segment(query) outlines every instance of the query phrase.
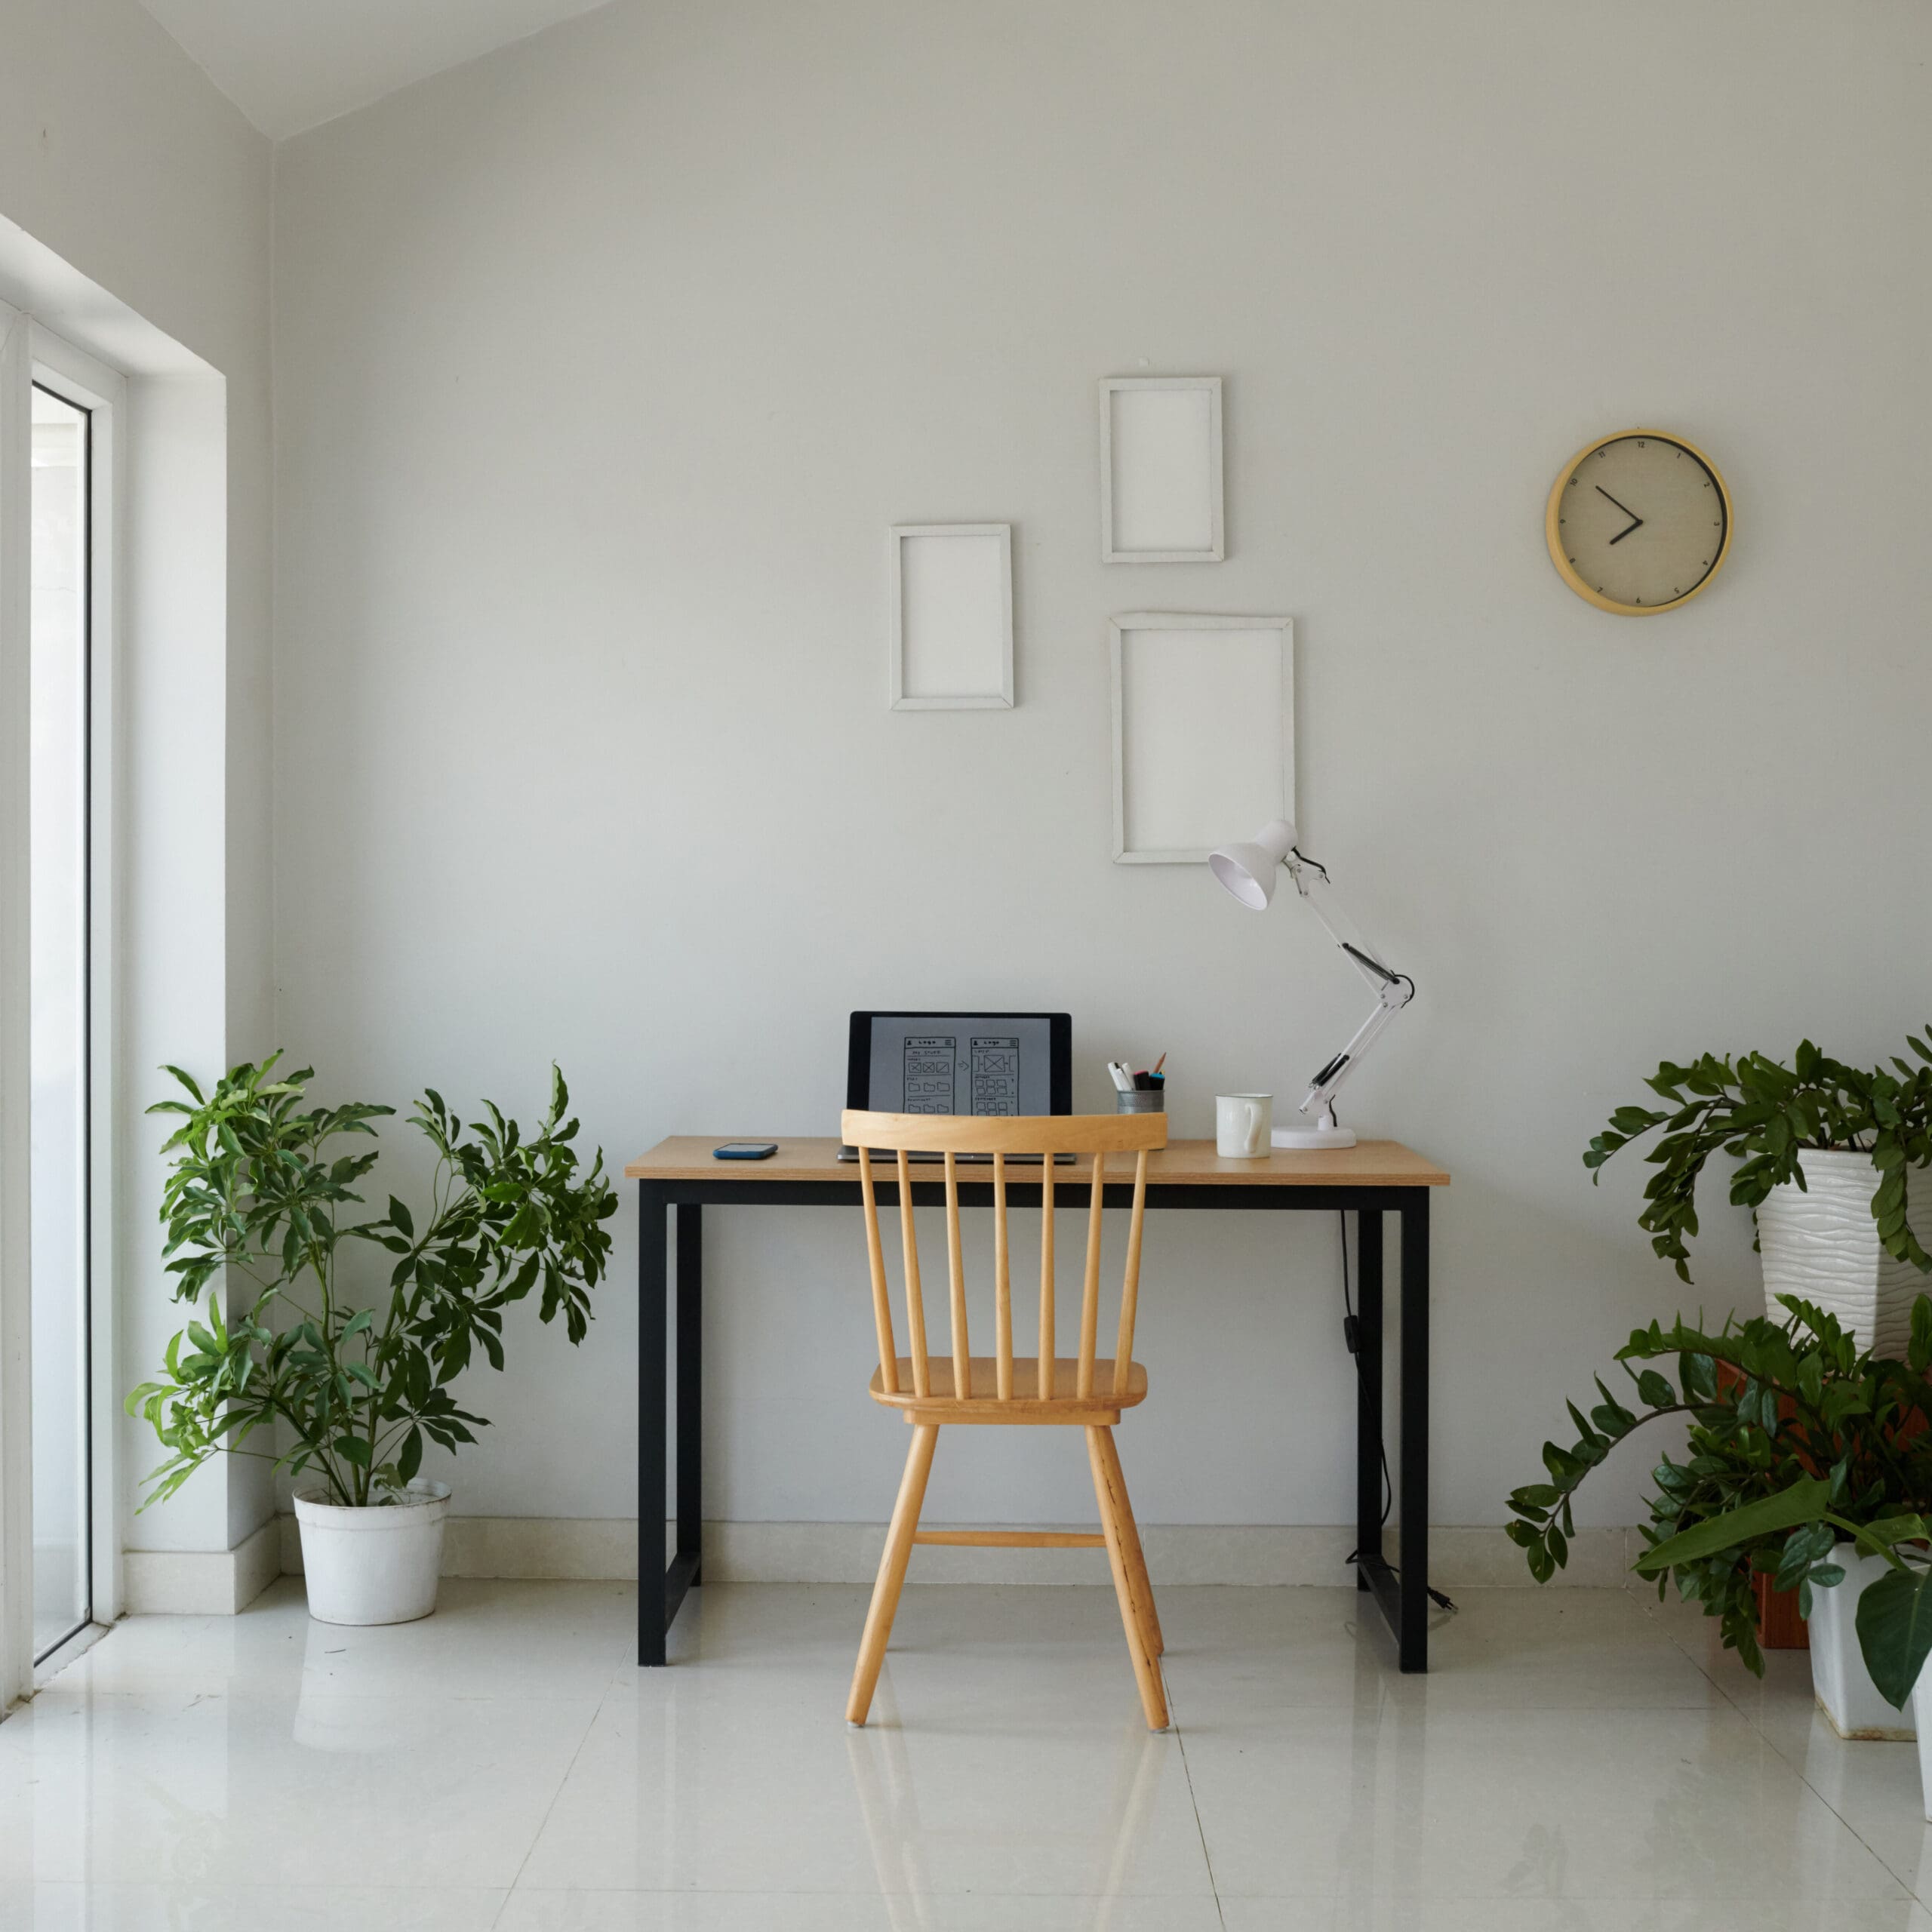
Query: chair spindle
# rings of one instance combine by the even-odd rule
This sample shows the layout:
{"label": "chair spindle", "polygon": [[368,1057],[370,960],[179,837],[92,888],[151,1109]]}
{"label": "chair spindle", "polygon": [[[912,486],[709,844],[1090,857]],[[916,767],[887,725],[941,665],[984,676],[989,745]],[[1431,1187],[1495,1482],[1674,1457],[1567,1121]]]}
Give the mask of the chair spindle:
{"label": "chair spindle", "polygon": [[930,1393],[929,1373],[922,1292],[917,1252],[912,1195],[908,1150],[902,1147],[896,1151],[906,1295],[908,1306],[909,1335],[915,1394],[923,1398]]}
{"label": "chair spindle", "polygon": [[1011,1401],[1013,1392],[1013,1337],[1004,1153],[996,1151],[993,1155],[995,1233],[996,1395],[1000,1401]]}
{"label": "chair spindle", "polygon": [[1094,1154],[1091,1186],[1091,1201],[1083,1290],[1079,1351],[1076,1379],[1076,1394],[1082,1398],[1091,1397],[1094,1391],[1099,1309],[1103,1199],[1106,1155],[1103,1151]]}
{"label": "chair spindle", "polygon": [[1134,1345],[1149,1154],[1144,1147],[1137,1153],[1128,1251],[1124,1277],[1114,1379],[1114,1393],[1124,1394],[1128,1387]]}
{"label": "chair spindle", "polygon": [[870,1276],[883,1390],[893,1394],[899,1391],[896,1349],[890,1306],[889,1292],[878,1218],[876,1192],[868,1149],[861,1146],[857,1150],[866,1225]]}
{"label": "chair spindle", "polygon": [[949,1149],[944,1155],[951,1314],[950,1335],[954,1370],[954,1390],[957,1395],[970,1398],[973,1393],[955,1154]]}
{"label": "chair spindle", "polygon": [[1039,1294],[1039,1327],[1036,1394],[1042,1398],[1051,1398],[1055,1390],[1054,1223],[1054,1160],[1051,1152],[1043,1158],[1041,1191],[1041,1247]]}

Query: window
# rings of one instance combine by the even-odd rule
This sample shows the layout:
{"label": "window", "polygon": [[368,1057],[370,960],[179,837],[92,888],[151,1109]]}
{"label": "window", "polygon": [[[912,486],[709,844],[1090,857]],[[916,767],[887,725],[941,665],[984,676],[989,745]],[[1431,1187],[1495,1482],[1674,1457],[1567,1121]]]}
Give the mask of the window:
{"label": "window", "polygon": [[89,1226],[89,841],[91,411],[38,373],[31,388],[29,581],[29,826],[31,1229],[32,1651],[37,1661],[87,1624],[91,1617],[91,1391]]}
{"label": "window", "polygon": [[7,1028],[0,1068],[0,1540],[6,1583],[0,1606],[0,1692],[18,1695],[26,1671],[118,1604],[112,1488],[115,1411],[105,1223],[109,1194],[110,1109],[103,1103],[112,1004],[104,992],[111,759],[103,752],[112,688],[115,491],[125,387],[122,377],[14,312],[0,306],[0,841],[5,840],[0,955]]}

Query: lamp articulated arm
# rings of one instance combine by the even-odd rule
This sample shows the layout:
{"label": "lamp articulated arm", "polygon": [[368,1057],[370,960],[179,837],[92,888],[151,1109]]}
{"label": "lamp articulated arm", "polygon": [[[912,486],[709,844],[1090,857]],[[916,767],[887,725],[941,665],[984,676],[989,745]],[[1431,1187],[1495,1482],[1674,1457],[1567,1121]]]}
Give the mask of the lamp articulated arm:
{"label": "lamp articulated arm", "polygon": [[1315,1074],[1298,1112],[1315,1118],[1309,1128],[1276,1131],[1275,1144],[1286,1146],[1339,1146],[1354,1144],[1355,1134],[1337,1124],[1333,1109],[1335,1095],[1398,1012],[1415,996],[1413,979],[1389,968],[1336,903],[1326,868],[1299,851],[1294,825],[1278,820],[1263,828],[1253,841],[1219,848],[1210,856],[1210,866],[1221,884],[1251,909],[1264,910],[1272,896],[1278,867],[1286,869],[1303,898],[1376,996],[1376,1005],[1346,1044]]}
{"label": "lamp articulated arm", "polygon": [[1334,902],[1326,869],[1292,845],[1282,862],[1302,897],[1375,994],[1377,1004],[1346,1044],[1315,1073],[1298,1111],[1315,1116],[1318,1127],[1331,1131],[1337,1128],[1332,1106],[1335,1094],[1398,1011],[1415,996],[1414,980],[1384,964]]}

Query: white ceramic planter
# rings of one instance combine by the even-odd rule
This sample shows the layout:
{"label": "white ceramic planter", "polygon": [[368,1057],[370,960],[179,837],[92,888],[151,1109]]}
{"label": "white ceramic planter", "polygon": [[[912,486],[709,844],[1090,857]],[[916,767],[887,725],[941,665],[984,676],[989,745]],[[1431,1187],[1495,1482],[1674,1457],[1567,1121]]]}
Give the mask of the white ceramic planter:
{"label": "white ceramic planter", "polygon": [[1846,1570],[1845,1580],[1831,1589],[1814,1589],[1808,1631],[1814,1693],[1818,1705],[1839,1735],[1847,1739],[1900,1740],[1925,1735],[1924,1724],[1916,1721],[1918,1692],[1903,1712],[1887,1703],[1873,1683],[1859,1646],[1856,1629],[1857,1604],[1866,1586],[1886,1574],[1890,1567],[1881,1556],[1861,1555],[1853,1544],[1842,1541],[1835,1546],[1832,1560]]}
{"label": "white ceramic planter", "polygon": [[[1799,1155],[1807,1187],[1789,1183],[1777,1186],[1756,1211],[1767,1313],[1780,1321],[1786,1315],[1775,1298],[1783,1293],[1801,1296],[1832,1313],[1860,1344],[1902,1358],[1909,1340],[1910,1307],[1927,1283],[1915,1268],[1884,1254],[1869,1207],[1881,1177],[1866,1154],[1851,1151],[1805,1149]],[[1920,1175],[1908,1172],[1907,1214],[1915,1226],[1914,1186]]]}
{"label": "white ceramic planter", "polygon": [[1918,1760],[1921,1780],[1922,1808],[1927,1822],[1932,1823],[1932,1668],[1922,1671],[1910,1698],[1910,1708],[1916,1724]]}
{"label": "white ceramic planter", "polygon": [[444,1531],[451,1494],[448,1485],[418,1479],[411,1483],[405,1497],[392,1504],[358,1508],[331,1504],[315,1491],[297,1494],[294,1503],[299,1527],[309,1614],[319,1622],[362,1626],[409,1622],[427,1616],[435,1610]]}

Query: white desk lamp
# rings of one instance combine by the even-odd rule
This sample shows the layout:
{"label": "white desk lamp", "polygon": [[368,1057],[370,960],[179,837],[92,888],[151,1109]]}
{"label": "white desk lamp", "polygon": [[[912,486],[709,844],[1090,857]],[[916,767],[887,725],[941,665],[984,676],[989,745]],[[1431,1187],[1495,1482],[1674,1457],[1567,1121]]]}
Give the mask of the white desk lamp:
{"label": "white desk lamp", "polygon": [[1385,965],[1335,903],[1326,869],[1298,851],[1294,825],[1277,819],[1260,829],[1252,841],[1229,844],[1211,853],[1208,863],[1217,881],[1245,907],[1263,912],[1272,901],[1278,867],[1286,867],[1299,893],[1376,995],[1377,1004],[1346,1045],[1317,1072],[1298,1112],[1316,1116],[1312,1128],[1275,1129],[1271,1140],[1276,1148],[1340,1148],[1355,1145],[1355,1133],[1336,1124],[1334,1096],[1393,1017],[1415,995],[1414,981]]}

